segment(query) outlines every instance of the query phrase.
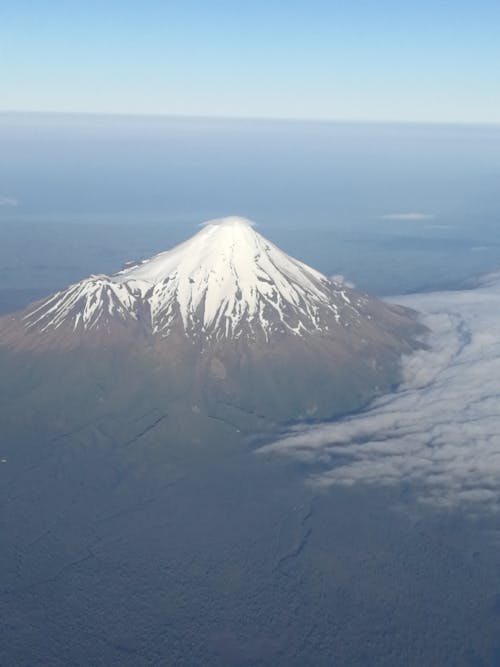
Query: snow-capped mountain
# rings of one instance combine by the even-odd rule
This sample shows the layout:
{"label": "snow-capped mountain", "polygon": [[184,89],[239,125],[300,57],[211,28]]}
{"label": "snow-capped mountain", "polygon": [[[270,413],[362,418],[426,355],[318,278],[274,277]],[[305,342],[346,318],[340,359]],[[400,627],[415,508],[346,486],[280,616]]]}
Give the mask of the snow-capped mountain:
{"label": "snow-capped mountain", "polygon": [[328,279],[316,270],[289,256],[256,232],[250,221],[240,217],[229,217],[207,222],[194,237],[170,250],[127,268],[111,276],[93,275],[29,308],[21,320],[25,329],[43,332],[62,328],[77,331],[108,330],[113,322],[138,322],[151,333],[165,337],[180,326],[187,335],[219,340],[238,338],[243,335],[268,339],[274,335],[286,333],[299,336],[312,332],[326,332],[333,327],[348,326],[354,321],[371,316],[366,311],[367,299],[338,281]]}
{"label": "snow-capped mountain", "polygon": [[[375,395],[399,382],[400,357],[417,347],[422,330],[413,312],[369,297],[348,286],[341,278],[329,278],[286,254],[259,234],[246,219],[233,217],[207,222],[196,235],[179,246],[110,275],[94,275],[20,311],[0,318],[0,351],[20,353],[53,373],[56,367],[72,378],[67,383],[89,382],[91,377],[101,377],[97,387],[109,385],[115,393],[121,389],[111,382],[117,373],[130,368],[130,383],[138,382],[137,391],[143,396],[146,384],[155,385],[155,402],[161,398],[178,412],[182,428],[193,422],[193,414],[254,429],[312,417],[325,418],[355,410]],[[56,382],[65,382],[57,373]]]}

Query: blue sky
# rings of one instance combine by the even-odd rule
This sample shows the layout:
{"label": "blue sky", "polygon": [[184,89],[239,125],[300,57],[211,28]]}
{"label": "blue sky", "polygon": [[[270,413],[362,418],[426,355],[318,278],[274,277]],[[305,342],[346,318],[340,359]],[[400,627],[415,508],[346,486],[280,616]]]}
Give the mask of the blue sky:
{"label": "blue sky", "polygon": [[8,2],[0,0],[0,110],[145,113],[219,116],[458,122],[500,122],[500,1],[374,1],[270,0],[237,1],[218,0],[139,1],[123,0],[19,0]]}

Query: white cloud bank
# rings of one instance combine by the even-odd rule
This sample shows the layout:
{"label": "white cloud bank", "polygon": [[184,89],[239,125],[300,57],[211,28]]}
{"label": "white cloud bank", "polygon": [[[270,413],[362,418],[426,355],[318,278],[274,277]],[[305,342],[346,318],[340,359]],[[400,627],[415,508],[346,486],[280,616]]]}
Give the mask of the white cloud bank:
{"label": "white cloud bank", "polygon": [[461,506],[500,509],[500,274],[489,275],[475,290],[434,293],[401,297],[393,300],[421,311],[425,322],[432,330],[429,350],[418,352],[404,360],[404,383],[397,392],[378,399],[362,413],[331,423],[295,429],[280,440],[264,447],[261,451],[291,455],[315,463],[323,463],[323,472],[312,474],[311,481],[319,486],[364,484],[373,485],[398,485],[404,482],[412,485],[420,501],[446,507]]}

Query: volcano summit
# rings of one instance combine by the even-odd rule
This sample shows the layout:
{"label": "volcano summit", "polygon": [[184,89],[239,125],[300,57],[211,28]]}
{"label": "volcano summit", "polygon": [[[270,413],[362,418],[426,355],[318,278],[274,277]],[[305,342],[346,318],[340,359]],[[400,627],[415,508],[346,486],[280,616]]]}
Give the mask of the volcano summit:
{"label": "volcano summit", "polygon": [[237,216],[206,222],[195,236],[170,250],[129,266],[112,275],[93,275],[13,315],[0,317],[0,344],[18,352],[26,350],[35,355],[44,350],[58,355],[77,348],[81,353],[118,354],[126,365],[128,356],[155,358],[154,367],[171,389],[181,389],[189,409],[213,412],[214,403],[275,423],[307,418],[330,417],[356,408],[398,381],[400,356],[416,347],[421,329],[412,311],[370,298],[291,257],[256,232],[251,222]]}

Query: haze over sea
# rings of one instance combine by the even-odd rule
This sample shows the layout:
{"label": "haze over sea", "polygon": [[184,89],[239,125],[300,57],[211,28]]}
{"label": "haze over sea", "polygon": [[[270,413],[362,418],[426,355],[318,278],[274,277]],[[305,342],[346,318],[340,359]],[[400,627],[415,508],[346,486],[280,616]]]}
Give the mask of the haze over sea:
{"label": "haze over sea", "polygon": [[10,310],[92,273],[114,272],[126,261],[150,256],[190,236],[202,220],[236,213],[257,221],[261,232],[289,252],[328,274],[343,274],[361,288],[380,295],[453,287],[474,275],[500,266],[500,126],[390,124],[198,119],[193,118],[4,113],[0,115],[0,236],[0,310]]}

